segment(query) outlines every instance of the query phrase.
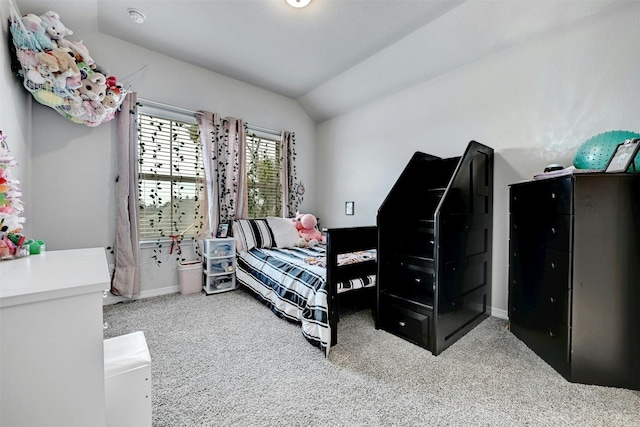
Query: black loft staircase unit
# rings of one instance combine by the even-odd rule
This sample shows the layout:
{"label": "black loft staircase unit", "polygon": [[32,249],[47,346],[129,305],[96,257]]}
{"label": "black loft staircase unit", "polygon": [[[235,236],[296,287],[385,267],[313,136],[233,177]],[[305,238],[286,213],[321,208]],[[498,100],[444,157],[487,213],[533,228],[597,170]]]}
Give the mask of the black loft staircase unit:
{"label": "black loft staircase unit", "polygon": [[385,330],[423,347],[437,355],[490,315],[493,201],[493,149],[472,140],[461,157],[443,158],[419,152],[414,154],[379,209],[377,217],[378,237],[378,274],[376,328]]}

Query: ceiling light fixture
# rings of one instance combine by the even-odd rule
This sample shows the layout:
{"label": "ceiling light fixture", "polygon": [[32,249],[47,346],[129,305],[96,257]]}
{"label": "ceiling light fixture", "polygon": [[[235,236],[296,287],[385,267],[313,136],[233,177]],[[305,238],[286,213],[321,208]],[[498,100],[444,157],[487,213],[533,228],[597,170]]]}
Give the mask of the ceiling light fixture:
{"label": "ceiling light fixture", "polygon": [[130,19],[134,22],[138,24],[142,24],[146,21],[146,17],[142,12],[138,10],[133,8],[129,8],[128,11]]}
{"label": "ceiling light fixture", "polygon": [[311,1],[312,0],[286,0],[288,4],[294,7],[298,8],[302,8],[308,5]]}

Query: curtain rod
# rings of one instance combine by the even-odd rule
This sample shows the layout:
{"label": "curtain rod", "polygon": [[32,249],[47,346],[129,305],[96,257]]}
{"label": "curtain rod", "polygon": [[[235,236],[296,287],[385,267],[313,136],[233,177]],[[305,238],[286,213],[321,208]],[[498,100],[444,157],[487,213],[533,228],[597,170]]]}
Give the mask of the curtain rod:
{"label": "curtain rod", "polygon": [[[197,111],[195,111],[155,101],[150,100],[143,98],[138,98],[139,102],[144,105],[150,105],[148,106],[163,108],[190,115],[201,115],[204,113]],[[247,123],[247,127],[254,130],[279,136],[283,133],[279,130],[272,129],[265,127],[253,124]]]}
{"label": "curtain rod", "polygon": [[247,123],[247,127],[250,129],[266,133],[275,135],[280,136],[282,132],[279,130],[272,129],[264,127],[257,125]]}
{"label": "curtain rod", "polygon": [[200,112],[187,109],[163,103],[142,98],[138,98],[139,102],[145,105],[145,104],[150,106],[168,109],[190,115],[202,115],[202,113]]}

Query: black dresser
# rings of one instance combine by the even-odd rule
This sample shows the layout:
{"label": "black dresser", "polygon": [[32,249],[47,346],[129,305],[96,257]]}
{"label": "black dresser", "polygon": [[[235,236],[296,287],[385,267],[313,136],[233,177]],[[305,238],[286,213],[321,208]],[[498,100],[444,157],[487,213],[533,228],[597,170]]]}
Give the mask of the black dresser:
{"label": "black dresser", "polygon": [[376,326],[425,348],[437,355],[489,316],[491,297],[491,275],[493,200],[493,149],[472,140],[461,157],[443,158],[419,152],[414,154],[378,210],[378,264]]}
{"label": "black dresser", "polygon": [[640,174],[577,173],[572,175],[510,185],[509,321],[511,331],[570,382],[640,389]]}

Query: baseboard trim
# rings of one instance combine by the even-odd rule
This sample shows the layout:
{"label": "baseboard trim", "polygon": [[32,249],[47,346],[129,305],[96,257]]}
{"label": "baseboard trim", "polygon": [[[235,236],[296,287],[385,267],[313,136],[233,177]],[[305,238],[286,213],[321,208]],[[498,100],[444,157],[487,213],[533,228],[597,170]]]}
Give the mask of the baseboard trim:
{"label": "baseboard trim", "polygon": [[[171,286],[169,287],[155,289],[147,291],[142,291],[139,297],[134,299],[114,295],[108,292],[107,296],[103,301],[103,305],[108,305],[134,300],[147,298],[170,294],[179,293],[179,286]],[[491,316],[506,320],[508,320],[508,311],[500,309],[491,306]]]}
{"label": "baseboard trim", "polygon": [[508,320],[508,311],[505,310],[492,307],[491,308],[491,316],[506,320]]}
{"label": "baseboard trim", "polygon": [[114,295],[108,291],[106,298],[103,299],[103,305],[110,305],[118,303],[147,298],[170,294],[179,293],[179,285],[145,291],[142,291],[138,297],[132,299],[120,296]]}

